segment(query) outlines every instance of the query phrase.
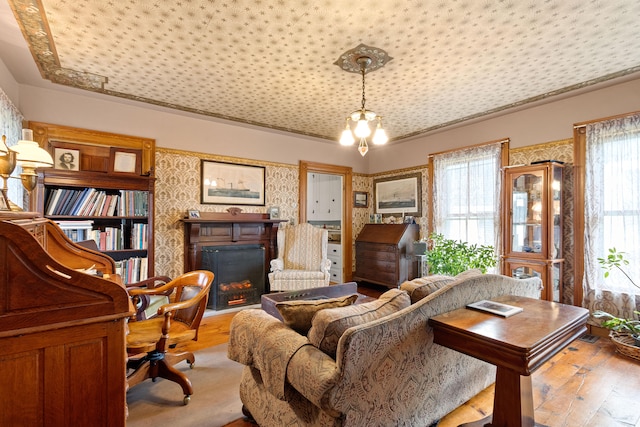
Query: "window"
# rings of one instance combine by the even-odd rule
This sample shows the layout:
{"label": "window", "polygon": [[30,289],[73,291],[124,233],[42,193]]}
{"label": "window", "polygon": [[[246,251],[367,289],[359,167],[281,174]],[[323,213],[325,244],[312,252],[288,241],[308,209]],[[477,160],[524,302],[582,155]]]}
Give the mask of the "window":
{"label": "window", "polygon": [[610,248],[627,253],[625,257],[631,262],[623,268],[637,284],[640,277],[640,115],[635,115],[586,125],[585,187],[585,271],[589,288],[624,293],[640,293],[640,289],[634,286],[622,272],[615,269],[610,272],[610,277],[604,280],[604,273],[596,259],[606,257]]}
{"label": "window", "polygon": [[500,246],[501,167],[503,143],[499,142],[435,155],[433,156],[434,208],[434,232],[443,234],[446,238],[465,241],[473,244],[492,245],[498,253]]}
{"label": "window", "polygon": [[[21,137],[21,132],[23,116],[0,87],[0,129],[1,135],[6,135],[6,145],[10,147],[15,144]],[[8,187],[8,196],[11,201],[21,207],[23,206],[24,191],[20,179],[14,179],[15,176],[20,173],[18,165],[7,183]],[[0,185],[3,185],[2,179],[0,179]]]}

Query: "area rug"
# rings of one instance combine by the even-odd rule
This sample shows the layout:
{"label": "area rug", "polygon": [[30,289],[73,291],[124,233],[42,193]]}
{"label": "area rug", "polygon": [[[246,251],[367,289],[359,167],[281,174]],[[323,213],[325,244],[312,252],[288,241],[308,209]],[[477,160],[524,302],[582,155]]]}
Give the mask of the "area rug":
{"label": "area rug", "polygon": [[238,394],[242,365],[227,359],[227,343],[216,346],[195,352],[196,362],[192,370],[186,362],[181,362],[176,366],[187,375],[191,381],[194,392],[188,405],[183,405],[183,392],[179,385],[164,379],[158,379],[155,383],[149,380],[135,386],[127,392],[128,415],[126,427],[159,426],[192,427],[220,427],[242,417],[241,409],[242,405]]}

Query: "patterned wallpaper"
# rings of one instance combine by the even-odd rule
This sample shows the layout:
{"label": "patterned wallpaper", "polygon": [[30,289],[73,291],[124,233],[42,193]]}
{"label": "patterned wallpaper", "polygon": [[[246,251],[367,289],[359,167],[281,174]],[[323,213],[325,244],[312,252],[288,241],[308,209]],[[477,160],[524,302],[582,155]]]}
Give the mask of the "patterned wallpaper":
{"label": "patterned wallpaper", "polygon": [[[156,153],[155,250],[155,273],[175,277],[183,272],[183,228],[180,221],[189,209],[197,209],[204,212],[223,212],[231,206],[200,204],[200,159],[265,166],[265,206],[240,206],[246,213],[266,213],[269,206],[279,206],[282,218],[298,221],[298,194],[299,182],[298,165],[281,164],[169,149],[157,148]],[[564,175],[564,248],[565,260],[564,269],[565,303],[571,303],[573,295],[573,255],[572,251],[573,231],[573,175],[572,171],[573,157],[572,138],[518,149],[510,150],[510,165],[526,164],[541,160],[556,160],[565,162]],[[375,175],[353,174],[352,190],[368,192],[368,208],[353,208],[353,242],[374,211],[373,202],[373,179],[404,175],[418,172],[422,173],[422,208],[423,216],[416,219],[420,226],[421,238],[427,235],[427,197],[429,186],[426,166],[390,171]],[[352,266],[355,270],[355,258]]]}

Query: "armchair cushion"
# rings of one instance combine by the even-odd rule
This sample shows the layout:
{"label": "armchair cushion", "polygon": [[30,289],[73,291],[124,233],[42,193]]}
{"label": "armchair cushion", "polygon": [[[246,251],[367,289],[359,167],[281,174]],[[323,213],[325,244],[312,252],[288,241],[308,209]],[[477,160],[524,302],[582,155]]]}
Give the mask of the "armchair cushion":
{"label": "armchair cushion", "polygon": [[309,341],[313,345],[335,359],[338,342],[343,333],[350,327],[373,321],[394,313],[409,306],[411,302],[407,292],[397,289],[391,289],[380,296],[378,300],[366,303],[344,307],[321,310],[312,318],[312,325],[308,335]]}
{"label": "armchair cushion", "polygon": [[284,241],[283,256],[278,258],[284,259],[284,269],[289,270],[321,270],[321,261],[326,258],[326,249],[322,248],[324,244],[322,231],[308,224],[302,224],[298,226],[291,226],[286,229]]}
{"label": "armchair cushion", "polygon": [[309,300],[303,300],[289,301],[276,303],[276,308],[282,317],[285,324],[301,334],[306,335],[311,326],[313,316],[319,311],[323,309],[348,306],[353,304],[359,298],[356,293],[351,295],[325,299]]}

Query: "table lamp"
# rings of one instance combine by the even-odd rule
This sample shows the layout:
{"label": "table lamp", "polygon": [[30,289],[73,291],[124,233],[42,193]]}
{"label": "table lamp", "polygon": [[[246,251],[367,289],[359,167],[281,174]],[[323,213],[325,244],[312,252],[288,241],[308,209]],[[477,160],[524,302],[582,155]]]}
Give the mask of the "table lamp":
{"label": "table lamp", "polygon": [[17,164],[21,165],[23,171],[20,175],[22,184],[29,194],[35,187],[37,183],[37,177],[36,168],[53,166],[53,160],[50,154],[45,150],[39,146],[37,142],[33,141],[33,131],[29,129],[22,129],[22,138],[16,145],[9,148],[6,144],[6,136],[2,135],[2,144],[0,144],[0,163],[0,175],[3,179],[2,197],[0,210],[20,211],[23,210],[8,199],[8,188],[7,181]]}

